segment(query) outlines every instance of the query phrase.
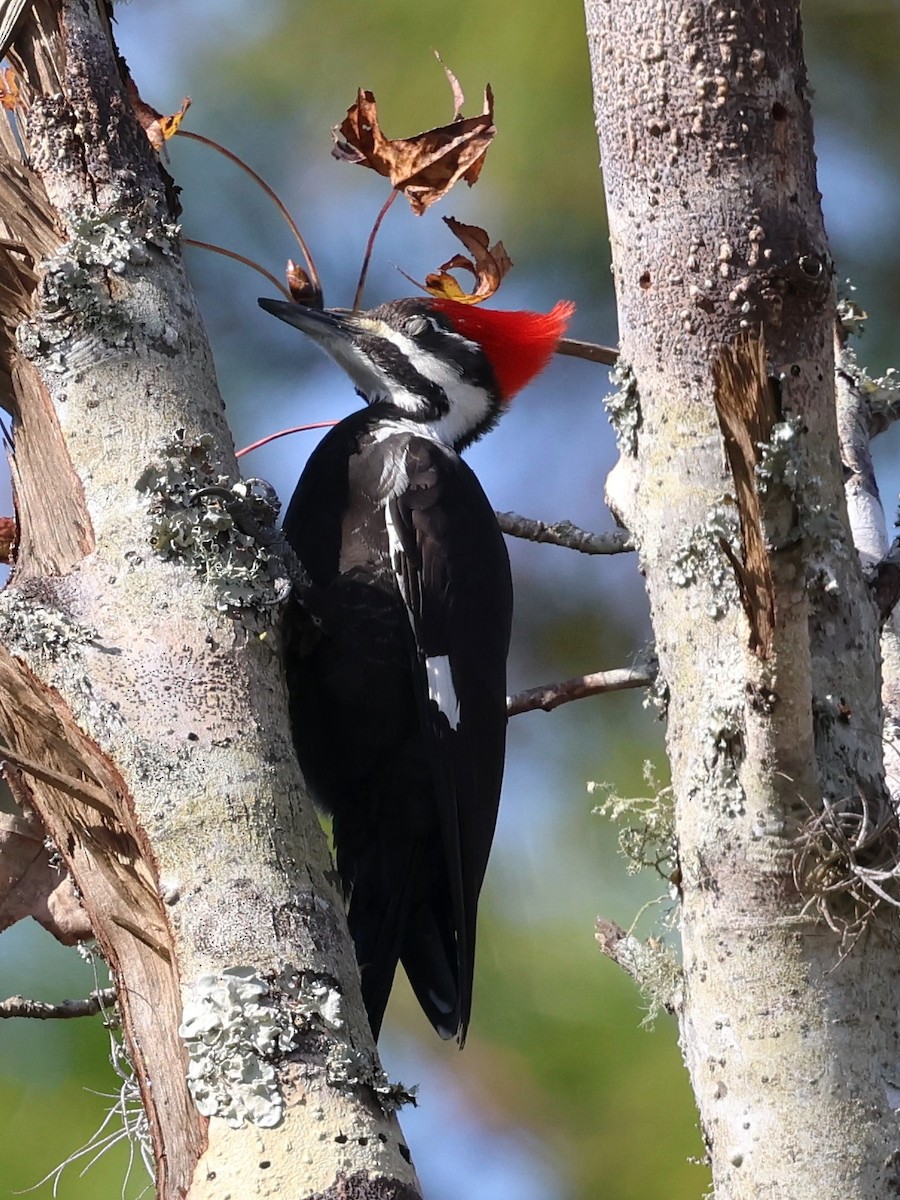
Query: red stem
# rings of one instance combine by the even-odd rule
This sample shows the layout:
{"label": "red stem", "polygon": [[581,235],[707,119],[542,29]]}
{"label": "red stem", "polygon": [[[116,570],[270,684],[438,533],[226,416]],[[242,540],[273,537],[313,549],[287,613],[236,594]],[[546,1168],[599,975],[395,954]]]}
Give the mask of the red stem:
{"label": "red stem", "polygon": [[337,420],[332,420],[307,424],[282,430],[267,436],[237,451],[235,457],[239,459],[248,453],[264,446],[282,437],[295,433],[331,427],[337,424]]}
{"label": "red stem", "polygon": [[399,194],[396,189],[392,189],[391,193],[378,213],[368,240],[361,270],[353,302],[352,311],[357,311],[362,297],[375,238],[382,222],[387,213]]}
{"label": "red stem", "polygon": [[227,249],[218,245],[189,238],[182,238],[183,244],[207,250],[235,260],[254,269],[274,285],[285,297],[290,302],[293,298],[289,290],[271,273],[253,260],[238,253]]}
{"label": "red stem", "polygon": [[289,226],[302,252],[312,284],[321,295],[322,290],[320,279],[307,244],[289,211],[280,198],[263,178],[238,156],[214,140],[186,129],[179,129],[175,135],[196,141],[219,152],[248,174],[262,189],[276,205]]}

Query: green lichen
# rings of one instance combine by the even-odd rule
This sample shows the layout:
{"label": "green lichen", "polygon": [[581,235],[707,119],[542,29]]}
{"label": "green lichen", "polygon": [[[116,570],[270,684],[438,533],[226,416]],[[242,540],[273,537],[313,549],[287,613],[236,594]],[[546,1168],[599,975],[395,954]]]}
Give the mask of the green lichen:
{"label": "green lichen", "polygon": [[381,1110],[388,1116],[408,1104],[416,1105],[417,1086],[407,1087],[401,1083],[390,1083],[375,1055],[345,1044],[341,1044],[332,1048],[328,1055],[326,1063],[326,1080],[334,1088],[351,1091],[362,1088],[372,1092]]}
{"label": "green lichen", "polygon": [[758,492],[763,495],[780,486],[786,488],[792,495],[796,495],[800,482],[799,455],[801,437],[805,425],[800,417],[793,415],[773,425],[768,442],[758,443],[759,456],[755,470]]}
{"label": "green lichen", "polygon": [[722,799],[723,808],[727,815],[734,816],[744,813],[745,795],[739,776],[739,767],[744,757],[744,725],[741,705],[717,705],[711,711],[705,728],[702,732],[703,762],[708,778],[717,789]]}
{"label": "green lichen", "polygon": [[606,792],[606,798],[593,810],[619,826],[618,841],[619,851],[626,860],[628,874],[634,875],[644,868],[651,868],[667,880],[672,876],[677,860],[674,818],[674,794],[671,786],[661,786],[652,763],[644,762],[644,779],[652,795],[643,797],[623,797],[614,793],[609,785],[594,783],[588,785],[589,793]]}
{"label": "green lichen", "polygon": [[[170,254],[174,252],[178,228],[116,211],[99,215],[67,214],[71,235],[68,241],[41,264],[43,275],[41,285],[41,311],[34,321],[21,324],[17,336],[21,350],[28,358],[41,358],[46,369],[59,373],[79,364],[71,358],[85,352],[84,341],[94,339],[107,348],[122,348],[130,342],[132,323],[128,309],[117,300],[109,276],[121,276],[131,269],[145,267],[152,261],[151,248]],[[88,352],[96,359],[99,350],[95,343]]]}
{"label": "green lichen", "polygon": [[275,525],[278,503],[269,495],[258,495],[250,484],[243,481],[232,482],[217,472],[210,458],[214,440],[207,434],[190,441],[182,430],[164,444],[137,482],[138,489],[148,495],[151,524],[150,541],[156,553],[164,559],[182,561],[213,587],[217,610],[265,609],[283,597],[286,587],[281,559],[264,544]]}
{"label": "green lichen", "polygon": [[645,941],[628,932],[617,944],[615,960],[637,984],[644,1002],[645,1014],[641,1024],[646,1028],[652,1026],[661,1011],[672,1011],[682,987],[683,971],[678,956],[671,946],[661,937],[650,935]]}
{"label": "green lichen", "polygon": [[841,583],[835,567],[846,568],[849,559],[856,557],[856,552],[848,543],[845,529],[840,516],[821,504],[810,504],[803,507],[801,519],[807,542],[807,552],[805,556],[805,575],[808,594],[815,603],[827,602],[834,603],[841,593]]}
{"label": "green lichen", "polygon": [[66,613],[35,595],[25,589],[8,588],[0,596],[0,641],[13,652],[40,656],[46,659],[53,660],[94,639],[97,632],[72,620]]}
{"label": "green lichen", "polygon": [[900,400],[900,376],[896,368],[889,368],[882,376],[872,377],[860,363],[853,349],[846,345],[841,351],[839,364],[840,370],[849,376],[853,387],[863,399],[868,409],[871,422],[878,428],[884,428],[896,419]]}
{"label": "green lichen", "polygon": [[621,358],[609,374],[615,390],[605,397],[604,403],[616,437],[617,446],[621,454],[633,456],[637,453],[637,437],[641,422],[641,407],[637,380],[631,365]]}
{"label": "green lichen", "polygon": [[712,508],[705,522],[692,527],[674,550],[668,570],[669,581],[676,587],[684,588],[703,582],[707,591],[706,613],[714,619],[722,618],[740,600],[732,564],[722,545],[729,545],[736,556],[740,555],[740,534],[737,512],[733,506],[723,502]]}
{"label": "green lichen", "polygon": [[848,277],[842,284],[836,309],[838,320],[841,328],[847,337],[854,336],[861,337],[865,330],[865,322],[870,315],[849,295],[857,290]]}

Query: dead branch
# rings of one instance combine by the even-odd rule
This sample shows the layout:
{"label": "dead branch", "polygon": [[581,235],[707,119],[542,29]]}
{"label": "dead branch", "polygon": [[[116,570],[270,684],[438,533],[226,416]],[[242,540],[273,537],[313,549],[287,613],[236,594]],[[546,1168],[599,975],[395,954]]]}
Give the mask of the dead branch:
{"label": "dead branch", "polygon": [[655,671],[647,666],[621,668],[603,672],[595,672],[554,684],[543,685],[522,691],[508,698],[507,711],[509,716],[540,709],[549,712],[563,704],[584,698],[609,692],[649,686],[655,678]]}
{"label": "dead branch", "polygon": [[64,1000],[57,1003],[48,1003],[14,995],[0,1003],[0,1018],[24,1018],[42,1020],[87,1017],[115,1008],[116,994],[114,987],[93,991],[88,997]]}
{"label": "dead branch", "polygon": [[595,555],[623,553],[634,549],[629,534],[623,531],[599,534],[584,530],[567,521],[550,524],[510,512],[496,513],[502,532],[510,536],[541,543],[546,543],[573,549],[585,554]]}
{"label": "dead branch", "polygon": [[558,343],[556,353],[561,355],[577,357],[606,365],[614,365],[618,360],[618,350],[614,348],[581,340],[565,338]]}

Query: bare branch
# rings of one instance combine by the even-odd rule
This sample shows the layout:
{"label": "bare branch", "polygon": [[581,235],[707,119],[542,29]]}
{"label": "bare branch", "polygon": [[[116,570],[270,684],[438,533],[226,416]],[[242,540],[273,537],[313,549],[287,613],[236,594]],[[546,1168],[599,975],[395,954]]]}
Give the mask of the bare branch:
{"label": "bare branch", "polygon": [[64,1000],[57,1003],[47,1003],[15,995],[0,1003],[0,1019],[17,1017],[42,1020],[55,1019],[67,1019],[92,1016],[114,1008],[116,1001],[116,993],[113,987],[95,991],[85,998]]}
{"label": "bare branch", "polygon": [[595,938],[602,953],[618,965],[638,986],[648,1002],[650,1019],[660,1008],[672,1013],[676,1010],[681,979],[681,973],[675,956],[661,940],[652,937],[643,941],[611,920],[598,916],[595,922]]}
{"label": "bare branch", "polygon": [[496,513],[502,532],[508,535],[535,542],[552,544],[576,550],[582,553],[593,555],[623,553],[634,549],[629,533],[623,531],[601,534],[586,531],[567,521],[550,524],[510,512]]}
{"label": "bare branch", "polygon": [[873,424],[877,413],[887,412],[887,408],[876,403],[874,384],[859,365],[853,352],[847,345],[843,329],[838,322],[835,332],[835,394],[842,461],[845,468],[845,491],[854,543],[864,566],[870,566],[880,561],[887,551],[888,537],[884,511],[880,498],[871,455],[870,440],[875,428]]}
{"label": "bare branch", "polygon": [[549,712],[563,704],[584,698],[609,692],[649,686],[655,678],[655,670],[645,665],[637,667],[616,669],[604,672],[595,672],[554,684],[544,685],[520,692],[507,699],[507,711],[509,716],[540,709]]}
{"label": "bare branch", "polygon": [[556,353],[561,355],[577,357],[602,364],[613,366],[618,360],[619,355],[617,349],[590,342],[575,339],[563,338],[557,345]]}

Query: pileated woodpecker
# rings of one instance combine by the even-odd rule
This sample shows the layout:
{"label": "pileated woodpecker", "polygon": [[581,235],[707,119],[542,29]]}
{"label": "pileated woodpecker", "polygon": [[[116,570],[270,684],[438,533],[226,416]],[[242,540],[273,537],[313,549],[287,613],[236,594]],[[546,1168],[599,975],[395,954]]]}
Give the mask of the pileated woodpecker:
{"label": "pileated woodpecker", "polygon": [[283,531],[312,581],[298,600],[320,629],[312,650],[299,634],[289,639],[286,655],[291,721],[299,760],[314,799],[333,816],[333,834],[369,1021],[377,1038],[398,962],[402,963],[420,1004],[439,1035],[464,1042],[471,1009],[477,903],[495,827],[504,761],[506,724],[506,663],[513,606],[508,554],[493,511],[477,479],[458,453],[494,426],[506,402],[546,365],[571,315],[572,305],[560,302],[550,314],[490,311],[442,299],[403,299],[366,312],[325,311],[261,298],[261,307],[309,335],[345,369],[368,406],[347,417],[325,436],[309,460],[287,510]]}

